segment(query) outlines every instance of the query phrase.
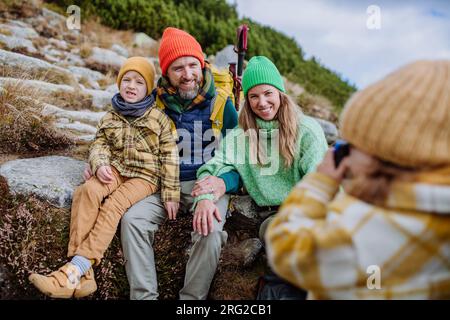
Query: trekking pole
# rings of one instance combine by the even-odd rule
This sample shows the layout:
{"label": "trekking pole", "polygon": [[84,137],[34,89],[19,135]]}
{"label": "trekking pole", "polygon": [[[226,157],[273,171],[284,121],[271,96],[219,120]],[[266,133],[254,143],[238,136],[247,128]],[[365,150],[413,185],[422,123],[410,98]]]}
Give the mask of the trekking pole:
{"label": "trekking pole", "polygon": [[230,63],[229,69],[233,76],[234,83],[234,87],[235,105],[237,111],[239,111],[240,99],[240,93],[242,90],[242,86],[241,82],[242,78],[244,60],[247,49],[247,39],[249,28],[245,23],[237,28],[237,43],[234,48],[234,50],[238,55],[237,71],[235,63]]}

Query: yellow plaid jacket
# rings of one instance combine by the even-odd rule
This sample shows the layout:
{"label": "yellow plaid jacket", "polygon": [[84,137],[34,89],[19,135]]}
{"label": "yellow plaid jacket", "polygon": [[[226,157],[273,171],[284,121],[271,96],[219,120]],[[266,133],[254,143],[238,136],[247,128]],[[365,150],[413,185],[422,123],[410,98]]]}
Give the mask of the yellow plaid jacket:
{"label": "yellow plaid jacket", "polygon": [[124,176],[131,178],[135,177],[144,179],[161,188],[161,196],[163,202],[173,201],[180,202],[179,159],[177,145],[171,130],[170,121],[162,111],[153,106],[143,115],[130,123],[121,115],[114,111],[108,112],[98,123],[95,141],[91,144],[89,152],[89,162],[94,173],[102,165],[112,165]]}
{"label": "yellow plaid jacket", "polygon": [[327,176],[316,172],[308,175],[294,188],[267,229],[266,243],[269,262],[275,272],[292,283],[307,290],[311,299],[425,299],[450,298],[450,178],[443,184],[435,184],[424,182],[395,182],[384,206],[380,207],[361,201],[342,192],[337,193],[340,185]]}

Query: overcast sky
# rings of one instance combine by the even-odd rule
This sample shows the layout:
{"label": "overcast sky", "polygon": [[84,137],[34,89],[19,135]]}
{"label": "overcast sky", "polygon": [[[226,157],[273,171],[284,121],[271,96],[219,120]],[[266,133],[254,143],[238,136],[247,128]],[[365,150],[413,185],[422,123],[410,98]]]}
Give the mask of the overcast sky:
{"label": "overcast sky", "polygon": [[[308,58],[314,55],[321,63],[340,74],[358,87],[362,88],[400,66],[418,59],[450,59],[450,0],[432,0],[428,1],[412,0],[389,1],[365,0],[355,1],[345,0],[227,0],[230,4],[237,3],[239,17],[247,16],[264,25],[268,25],[295,39],[301,46]],[[370,5],[376,5],[380,10],[379,21],[372,8],[367,12]],[[380,28],[375,30],[378,20]]]}

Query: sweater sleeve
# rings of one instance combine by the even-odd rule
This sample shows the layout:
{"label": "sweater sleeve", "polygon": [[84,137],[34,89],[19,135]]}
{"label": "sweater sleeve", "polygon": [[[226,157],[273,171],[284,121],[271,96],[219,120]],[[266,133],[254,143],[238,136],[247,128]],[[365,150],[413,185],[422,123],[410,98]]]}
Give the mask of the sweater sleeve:
{"label": "sweater sleeve", "polygon": [[322,128],[313,118],[306,116],[302,116],[305,117],[300,128],[301,132],[300,150],[301,154],[299,158],[299,167],[301,171],[301,177],[311,172],[315,171],[318,164],[320,164],[328,148],[328,145]]}
{"label": "sweater sleeve", "polygon": [[227,133],[227,129],[233,129],[237,126],[238,122],[238,114],[233,103],[229,97],[226,102],[224,112],[223,119],[224,123],[221,132],[223,136],[224,137],[225,137]]}
{"label": "sweater sleeve", "polygon": [[[238,190],[240,181],[239,175],[232,163],[227,161],[227,156],[231,156],[234,155],[235,150],[233,150],[234,141],[234,137],[236,133],[236,129],[230,132],[229,132],[227,136],[223,138],[218,147],[213,158],[203,165],[197,170],[197,180],[207,176],[212,175],[220,177],[224,180],[227,190]],[[211,194],[204,194],[206,195],[201,195],[195,198],[192,208],[195,209],[196,203],[201,200],[207,199],[214,200],[214,196]]]}
{"label": "sweater sleeve", "polygon": [[351,236],[337,220],[327,220],[328,212],[328,204],[334,197],[338,190],[338,183],[325,175],[315,172],[308,175],[293,189],[268,227],[265,237],[269,263],[275,272],[297,286],[307,290],[311,290],[325,298],[327,289],[334,289],[354,284],[357,279],[358,271],[356,260],[356,255]]}
{"label": "sweater sleeve", "polygon": [[219,178],[223,179],[226,187],[226,193],[237,193],[242,186],[243,185],[242,181],[238,172],[234,170],[233,170],[231,171],[230,171],[220,175]]}

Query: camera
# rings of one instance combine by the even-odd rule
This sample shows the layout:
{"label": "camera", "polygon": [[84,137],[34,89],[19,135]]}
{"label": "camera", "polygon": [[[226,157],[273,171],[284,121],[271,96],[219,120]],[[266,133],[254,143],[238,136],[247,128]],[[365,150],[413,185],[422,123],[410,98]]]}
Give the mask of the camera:
{"label": "camera", "polygon": [[335,166],[337,168],[342,160],[347,156],[349,155],[350,151],[350,144],[347,142],[343,140],[337,140],[334,146],[334,150],[333,150]]}

